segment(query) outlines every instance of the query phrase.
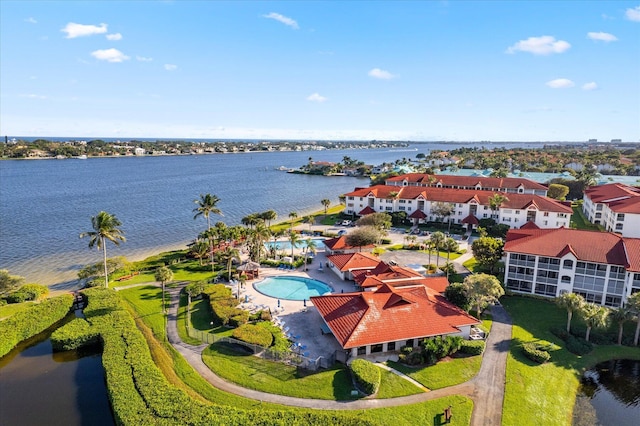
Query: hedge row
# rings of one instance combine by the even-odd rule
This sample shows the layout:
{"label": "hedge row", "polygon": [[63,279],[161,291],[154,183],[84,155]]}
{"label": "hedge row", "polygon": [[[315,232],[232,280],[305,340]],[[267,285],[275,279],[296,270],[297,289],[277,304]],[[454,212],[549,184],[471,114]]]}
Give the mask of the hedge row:
{"label": "hedge row", "polygon": [[473,355],[481,355],[484,351],[486,345],[485,341],[481,340],[463,340],[459,350],[462,353]]}
{"label": "hedge row", "polygon": [[34,301],[39,300],[43,298],[49,293],[49,289],[47,286],[36,284],[25,284],[15,291],[9,294],[6,298],[9,303],[22,303],[26,301]]}
{"label": "hedge row", "polygon": [[539,345],[535,343],[523,343],[522,348],[524,355],[531,360],[540,364],[547,362],[551,359],[551,355],[546,351]]}
{"label": "hedge row", "polygon": [[376,393],[380,385],[381,379],[381,371],[377,366],[369,361],[362,359],[355,359],[350,366],[356,382],[360,388],[366,393],[370,395]]}
{"label": "hedge row", "polygon": [[273,337],[270,331],[263,327],[252,324],[244,324],[233,330],[233,337],[239,340],[241,340],[247,343],[254,344],[264,347],[270,347],[273,342]]}
{"label": "hedge row", "polygon": [[249,312],[237,307],[238,301],[233,295],[231,289],[222,284],[206,285],[203,293],[207,298],[208,296],[214,319],[222,325],[228,325],[236,327],[247,323],[249,319]]}
{"label": "hedge row", "polygon": [[137,328],[131,316],[125,308],[115,291],[102,288],[95,288],[84,291],[88,298],[88,305],[84,312],[88,321],[100,331],[104,349],[103,360],[109,395],[116,423],[120,425],[173,425],[177,424],[194,425],[223,425],[238,426],[250,424],[257,425],[361,425],[367,423],[349,414],[335,414],[302,410],[283,411],[269,410],[244,410],[196,401],[181,390],[170,384],[155,364],[143,336]]}
{"label": "hedge row", "polygon": [[462,345],[463,339],[459,336],[437,336],[437,337],[425,339],[420,343],[419,347],[415,347],[406,346],[402,347],[399,357],[400,362],[410,365],[426,364],[430,365],[434,364],[439,360],[458,351]]}
{"label": "hedge row", "polygon": [[66,316],[69,312],[75,298],[69,294],[45,300],[25,310],[18,312],[9,318],[0,322],[0,357],[4,356],[20,342],[45,330],[53,324]]}
{"label": "hedge row", "polygon": [[591,352],[594,346],[591,343],[580,337],[576,337],[566,331],[565,329],[554,327],[550,331],[555,335],[561,339],[566,343],[566,349],[572,353],[580,356],[585,355]]}
{"label": "hedge row", "polygon": [[54,350],[63,351],[77,349],[84,346],[99,343],[99,335],[95,327],[91,327],[89,323],[84,318],[75,318],[75,319],[54,331],[51,336],[51,342]]}

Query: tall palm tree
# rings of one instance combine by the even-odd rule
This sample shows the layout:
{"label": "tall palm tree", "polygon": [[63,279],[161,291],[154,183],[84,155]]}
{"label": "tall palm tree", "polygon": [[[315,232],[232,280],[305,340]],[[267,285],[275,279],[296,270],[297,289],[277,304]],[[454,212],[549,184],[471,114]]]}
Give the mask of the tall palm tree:
{"label": "tall palm tree", "polygon": [[[446,238],[443,244],[443,249],[447,251],[447,265],[451,264],[450,263],[450,255],[452,251],[457,251],[459,247],[458,243],[453,239],[453,238],[450,237]],[[449,277],[449,273],[450,269],[449,267],[445,268],[447,269],[446,274],[448,280]]]}
{"label": "tall palm tree", "polygon": [[203,264],[202,259],[208,256],[209,250],[209,246],[208,242],[202,240],[198,240],[192,245],[190,249],[190,254],[194,257],[198,259],[201,267]]}
{"label": "tall palm tree", "polygon": [[269,230],[263,222],[259,222],[254,229],[249,231],[248,237],[248,241],[250,252],[250,256],[252,261],[259,262],[261,253],[265,250],[264,243],[270,238],[271,234]]}
{"label": "tall palm tree", "polygon": [[580,311],[586,302],[583,297],[577,294],[568,292],[569,293],[564,293],[555,299],[556,304],[562,308],[567,309],[567,333],[570,333],[570,329],[572,317],[575,312],[580,312]]}
{"label": "tall palm tree", "polygon": [[260,214],[261,218],[267,222],[269,228],[271,226],[271,222],[277,218],[277,213],[273,210],[268,210]]}
{"label": "tall palm tree", "polygon": [[162,308],[164,314],[166,312],[165,297],[165,284],[173,279],[173,272],[167,266],[163,266],[156,269],[155,275],[155,280],[161,282],[162,286]]}
{"label": "tall palm tree", "polygon": [[210,214],[223,215],[221,211],[217,206],[217,204],[220,200],[217,196],[213,195],[206,193],[208,194],[200,194],[200,198],[193,201],[199,206],[193,209],[194,214],[194,219],[198,218],[199,216],[203,216],[207,221],[207,228],[210,229],[211,228],[210,221]]}
{"label": "tall palm tree", "polygon": [[587,327],[585,336],[585,340],[589,342],[590,333],[593,328],[601,328],[607,325],[608,319],[609,310],[602,306],[592,303],[585,303],[579,312],[581,316]]}
{"label": "tall palm tree", "polygon": [[293,211],[291,212],[290,212],[288,216],[291,220],[290,228],[291,230],[293,226],[294,218],[295,220],[298,216],[297,212]]}
{"label": "tall palm tree", "polygon": [[[504,201],[508,201],[508,198],[504,195],[499,193],[495,193],[493,196],[489,197],[489,202],[490,208],[493,212],[497,212],[501,206],[504,202]],[[497,216],[499,216],[495,213],[492,213],[493,218],[497,221]]]}
{"label": "tall palm tree", "polygon": [[627,306],[632,310],[635,315],[635,320],[637,324],[634,336],[634,346],[637,346],[640,335],[640,292],[636,292],[630,296],[627,300]]}
{"label": "tall palm tree", "polygon": [[80,238],[90,237],[89,246],[90,249],[95,246],[99,249],[103,249],[103,257],[105,281],[105,287],[108,287],[108,276],[107,259],[106,240],[110,241],[118,246],[120,242],[126,242],[123,231],[119,228],[122,224],[115,216],[101,210],[97,215],[92,217],[91,220],[93,231],[84,232],[80,234]]}
{"label": "tall palm tree", "polygon": [[325,216],[327,213],[327,211],[331,203],[332,202],[328,199],[322,199],[321,202],[324,208]]}
{"label": "tall palm tree", "polygon": [[634,316],[633,311],[627,306],[621,306],[620,308],[614,309],[610,312],[611,320],[618,325],[618,337],[617,344],[621,346],[623,334],[624,323],[632,320]]}
{"label": "tall palm tree", "polygon": [[294,232],[290,232],[289,235],[289,241],[291,245],[291,254],[292,260],[294,257],[294,248],[298,248],[297,247],[300,241],[300,236],[298,233]]}
{"label": "tall palm tree", "polygon": [[440,232],[434,232],[430,237],[431,242],[432,242],[436,252],[436,257],[437,267],[439,267],[439,257],[440,259],[439,252],[445,240],[445,236],[444,233]]}
{"label": "tall palm tree", "polygon": [[305,249],[304,268],[305,272],[307,269],[307,262],[309,253],[316,253],[317,246],[316,241],[310,238],[307,238],[305,241],[306,251]]}
{"label": "tall palm tree", "polygon": [[240,261],[240,254],[239,250],[231,246],[227,246],[220,254],[222,258],[226,260],[227,264],[227,277],[228,281],[231,281],[231,269],[233,261],[234,260]]}

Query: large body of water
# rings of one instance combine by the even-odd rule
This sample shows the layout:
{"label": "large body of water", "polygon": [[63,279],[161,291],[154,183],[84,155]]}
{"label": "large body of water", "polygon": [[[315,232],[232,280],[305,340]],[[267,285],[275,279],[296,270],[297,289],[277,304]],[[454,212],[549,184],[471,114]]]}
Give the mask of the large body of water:
{"label": "large body of water", "polygon": [[[90,217],[103,210],[115,215],[122,222],[127,241],[117,247],[108,242],[108,256],[125,256],[130,260],[137,260],[160,251],[182,248],[207,227],[203,218],[193,219],[194,200],[204,193],[217,194],[224,217],[212,216],[212,222],[220,220],[230,225],[238,224],[248,214],[273,209],[282,220],[292,211],[302,214],[323,209],[319,201],[327,197],[335,206],[341,194],[369,184],[368,180],[345,177],[327,177],[290,174],[277,170],[277,167],[297,168],[307,163],[309,158],[326,161],[340,161],[346,156],[372,164],[378,164],[435,150],[454,149],[464,145],[460,144],[425,143],[412,145],[409,149],[341,150],[177,156],[161,156],[48,160],[0,160],[0,269],[9,269],[10,273],[26,277],[27,281],[49,285],[61,283],[73,285],[78,270],[85,265],[102,260],[100,252],[88,249],[88,239],[79,239],[79,233],[91,230]],[[483,144],[487,148],[510,146],[541,147],[535,143]]]}

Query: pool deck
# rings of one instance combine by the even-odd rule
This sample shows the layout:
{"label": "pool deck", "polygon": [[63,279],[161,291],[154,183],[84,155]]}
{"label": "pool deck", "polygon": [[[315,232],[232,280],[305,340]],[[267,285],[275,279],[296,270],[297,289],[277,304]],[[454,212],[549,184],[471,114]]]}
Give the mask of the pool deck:
{"label": "pool deck", "polygon": [[306,309],[303,301],[296,301],[280,299],[280,310],[278,306],[278,299],[263,294],[254,289],[253,284],[266,277],[279,276],[296,276],[316,279],[330,286],[335,293],[355,291],[353,283],[342,280],[325,267],[323,272],[318,270],[320,263],[326,264],[326,257],[324,251],[318,251],[312,263],[308,265],[308,270],[303,272],[302,267],[291,271],[284,271],[277,268],[268,268],[261,267],[259,278],[247,281],[244,290],[241,294],[241,300],[247,295],[250,300],[248,304],[243,303],[241,307],[247,308],[263,305],[271,311],[273,317],[283,322],[283,328],[289,334],[298,338],[294,340],[305,349],[300,349],[300,353],[308,353],[307,358],[315,359],[321,356],[327,358],[331,356],[337,350],[342,349],[334,337],[330,334],[322,334],[322,327],[323,321],[317,310],[310,301],[306,302]]}

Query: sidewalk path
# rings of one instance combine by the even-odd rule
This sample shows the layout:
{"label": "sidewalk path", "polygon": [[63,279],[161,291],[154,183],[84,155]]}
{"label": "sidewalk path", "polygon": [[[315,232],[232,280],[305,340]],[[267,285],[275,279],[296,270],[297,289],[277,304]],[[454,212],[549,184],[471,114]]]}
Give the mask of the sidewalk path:
{"label": "sidewalk path", "polygon": [[272,403],[306,408],[332,410],[352,410],[400,406],[417,403],[453,395],[462,395],[471,398],[474,403],[471,425],[499,425],[501,421],[507,351],[511,334],[511,325],[509,317],[500,305],[492,309],[494,322],[487,341],[487,346],[479,374],[473,379],[458,385],[408,396],[385,399],[364,399],[353,401],[338,401],[301,398],[272,394],[244,388],[224,380],[212,372],[202,361],[202,352],[208,345],[191,346],[181,341],[177,328],[177,315],[181,285],[167,290],[170,300],[167,327],[168,340],[196,371],[212,385],[224,391],[248,398]]}

